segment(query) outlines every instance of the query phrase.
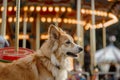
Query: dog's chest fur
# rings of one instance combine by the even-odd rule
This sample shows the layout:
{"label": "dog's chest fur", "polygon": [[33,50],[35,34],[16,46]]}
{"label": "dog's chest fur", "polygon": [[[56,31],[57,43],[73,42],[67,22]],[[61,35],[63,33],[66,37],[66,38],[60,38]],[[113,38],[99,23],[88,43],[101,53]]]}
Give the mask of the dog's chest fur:
{"label": "dog's chest fur", "polygon": [[55,80],[66,80],[67,78],[67,73],[69,64],[67,63],[69,63],[68,59],[61,58],[61,60],[58,60],[53,53],[51,56],[51,61],[56,67],[57,65],[58,70],[59,69],[57,73],[56,71],[57,75],[53,75],[55,76]]}

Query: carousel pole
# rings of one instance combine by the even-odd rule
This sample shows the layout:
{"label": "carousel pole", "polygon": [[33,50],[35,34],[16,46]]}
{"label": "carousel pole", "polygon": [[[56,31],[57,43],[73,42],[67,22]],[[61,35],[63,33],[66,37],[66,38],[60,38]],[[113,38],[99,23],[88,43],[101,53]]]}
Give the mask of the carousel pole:
{"label": "carousel pole", "polygon": [[59,27],[58,26],[58,11],[56,15],[56,19],[55,26]]}
{"label": "carousel pole", "polygon": [[[81,25],[81,0],[77,0],[77,31],[76,29],[77,33],[77,38],[78,36],[77,44],[78,44],[84,48],[84,40],[82,39],[84,39],[83,35],[84,37],[83,31],[83,27]],[[79,57],[79,61],[82,67],[84,60],[83,62],[84,58],[83,60],[84,56],[84,54],[80,54]]]}
{"label": "carousel pole", "polygon": [[23,48],[26,48],[26,38],[25,38],[27,31],[27,22],[26,17],[27,19],[27,13],[25,11],[24,15],[24,19],[23,22],[24,20],[23,25],[23,36],[24,34],[23,43]]}
{"label": "carousel pole", "polygon": [[16,0],[16,10],[17,8],[16,13],[16,23],[15,36],[15,50],[17,53],[19,46],[19,24],[20,12],[20,0]]}
{"label": "carousel pole", "polygon": [[7,8],[7,0],[3,0],[3,9],[4,9],[2,13],[2,21],[1,34],[4,38],[6,34],[6,20]]}
{"label": "carousel pole", "polygon": [[92,12],[92,26],[90,28],[90,41],[91,53],[90,51],[91,55],[91,71],[93,75],[94,67],[96,66],[95,62],[95,58],[96,46],[96,39],[95,35],[96,37],[95,28],[95,12],[94,14],[95,8],[95,3],[94,2],[96,1],[92,0],[91,0],[91,4],[92,8],[91,6]]}
{"label": "carousel pole", "polygon": [[38,12],[36,20],[36,51],[39,50],[40,46],[40,16]]}
{"label": "carousel pole", "polygon": [[56,19],[55,26],[57,26],[58,28],[59,24],[58,21],[59,15],[58,11],[59,13],[59,8],[57,7],[55,8],[56,14]]}
{"label": "carousel pole", "polygon": [[103,37],[103,48],[107,47],[106,46],[106,26],[105,28],[104,23],[105,21],[103,19],[103,26],[102,31],[103,35],[102,33]]}

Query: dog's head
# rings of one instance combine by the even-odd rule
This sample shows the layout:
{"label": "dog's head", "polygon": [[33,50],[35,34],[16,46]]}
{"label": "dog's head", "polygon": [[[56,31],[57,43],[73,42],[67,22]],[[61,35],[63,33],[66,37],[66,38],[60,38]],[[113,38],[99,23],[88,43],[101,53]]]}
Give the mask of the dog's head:
{"label": "dog's head", "polygon": [[82,50],[82,49],[79,45],[75,44],[72,37],[66,33],[61,29],[53,25],[50,25],[48,32],[49,36],[48,40],[49,40],[52,47],[52,51],[58,55],[61,56],[66,56],[77,57],[77,54],[81,52]]}

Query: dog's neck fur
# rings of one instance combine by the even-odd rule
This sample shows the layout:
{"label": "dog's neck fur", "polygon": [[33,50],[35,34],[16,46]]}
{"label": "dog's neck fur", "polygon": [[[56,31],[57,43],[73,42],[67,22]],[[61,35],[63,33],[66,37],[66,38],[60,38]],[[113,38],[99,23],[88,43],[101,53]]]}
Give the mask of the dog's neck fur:
{"label": "dog's neck fur", "polygon": [[[67,58],[63,55],[59,55],[62,53],[57,53],[55,52],[59,52],[58,47],[57,45],[59,44],[57,44],[53,41],[47,40],[41,47],[41,49],[40,49],[43,55],[50,59],[51,59],[52,63],[56,66],[60,67],[61,68],[65,68],[66,65],[67,67],[66,62]],[[54,51],[53,49],[53,45],[57,47],[54,47]],[[50,41],[50,42],[49,43],[49,41]],[[51,46],[51,44],[52,44],[52,45]],[[43,50],[44,50],[44,51],[43,52]],[[57,54],[57,55],[56,56],[56,54]],[[61,58],[61,56],[62,56],[62,57]],[[63,64],[64,64],[64,65],[63,66]]]}

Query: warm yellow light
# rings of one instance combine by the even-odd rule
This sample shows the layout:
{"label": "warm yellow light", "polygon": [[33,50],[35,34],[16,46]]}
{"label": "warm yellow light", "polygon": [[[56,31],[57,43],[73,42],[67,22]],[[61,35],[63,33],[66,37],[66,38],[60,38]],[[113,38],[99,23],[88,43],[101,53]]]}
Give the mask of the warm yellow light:
{"label": "warm yellow light", "polygon": [[2,23],[2,19],[0,17],[0,23]]}
{"label": "warm yellow light", "polygon": [[81,13],[85,14],[85,9],[81,9]]}
{"label": "warm yellow light", "polygon": [[14,22],[16,22],[16,17],[14,17]]}
{"label": "warm yellow light", "polygon": [[12,11],[13,7],[11,6],[9,6],[8,9],[8,11]]}
{"label": "warm yellow light", "polygon": [[9,40],[10,36],[9,38],[9,35],[6,35],[5,38],[7,40]]}
{"label": "warm yellow light", "polygon": [[57,12],[59,11],[59,7],[57,5],[55,8],[56,13]]}
{"label": "warm yellow light", "polygon": [[89,23],[85,26],[85,30],[88,30],[90,28],[91,24]]}
{"label": "warm yellow light", "polygon": [[33,12],[35,8],[34,6],[30,6],[30,11]]}
{"label": "warm yellow light", "polygon": [[77,41],[78,39],[78,37],[76,36],[74,36],[74,40]]}
{"label": "warm yellow light", "polygon": [[21,23],[23,19],[21,18],[23,17],[20,17],[20,21]]}
{"label": "warm yellow light", "polygon": [[11,18],[10,16],[8,19],[8,22],[12,22],[13,20],[12,16]]}
{"label": "warm yellow light", "polygon": [[85,12],[87,14],[89,14],[89,10],[86,9]]}
{"label": "warm yellow light", "polygon": [[73,24],[76,24],[76,20],[74,19],[73,18],[71,23]]}
{"label": "warm yellow light", "polygon": [[26,6],[22,9],[24,9],[24,11],[28,11],[28,6]]}
{"label": "warm yellow light", "polygon": [[58,22],[60,23],[62,20],[61,18],[58,18],[57,21]]}
{"label": "warm yellow light", "polygon": [[70,19],[68,19],[68,23],[71,24],[72,22],[72,20]]}
{"label": "warm yellow light", "polygon": [[69,22],[68,21],[67,18],[64,18],[63,21],[65,23]]}
{"label": "warm yellow light", "polygon": [[46,20],[45,16],[44,18],[43,16],[41,19],[42,22],[45,22]]}
{"label": "warm yellow light", "polygon": [[[21,34],[19,35],[19,39],[29,39],[29,35],[25,35]],[[6,34],[5,39],[9,40],[11,38],[9,37],[11,36],[7,35]]]}
{"label": "warm yellow light", "polygon": [[65,12],[66,10],[66,8],[65,7],[61,7],[61,12]]}
{"label": "warm yellow light", "polygon": [[53,7],[51,6],[49,6],[48,9],[51,13],[53,11]]}
{"label": "warm yellow light", "polygon": [[25,35],[21,34],[19,35],[19,39],[29,39],[29,35]]}
{"label": "warm yellow light", "polygon": [[55,18],[53,18],[53,22],[56,22],[58,20]]}
{"label": "warm yellow light", "polygon": [[[21,23],[23,20],[23,18],[21,17],[19,19]],[[13,21],[16,22],[16,18],[15,16]]]}
{"label": "warm yellow light", "polygon": [[49,23],[53,20],[49,17],[47,19],[48,24]]}
{"label": "warm yellow light", "polygon": [[4,9],[3,5],[1,8],[1,11],[5,10]]}
{"label": "warm yellow light", "polygon": [[109,12],[108,17],[115,19],[116,19],[116,16],[111,13],[110,14]]}
{"label": "warm yellow light", "polygon": [[103,15],[105,17],[107,17],[107,12],[104,12]]}
{"label": "warm yellow light", "polygon": [[106,0],[109,2],[113,2],[115,0]]}
{"label": "warm yellow light", "polygon": [[96,28],[102,28],[104,26],[102,25],[104,24],[100,23],[96,25]]}
{"label": "warm yellow light", "polygon": [[41,39],[47,39],[48,37],[48,35],[44,35],[46,34],[42,35],[41,34]]}
{"label": "warm yellow light", "polygon": [[68,12],[71,12],[72,10],[69,6],[67,9]]}
{"label": "warm yellow light", "polygon": [[26,17],[25,20],[25,22],[28,22],[28,17]]}
{"label": "warm yellow light", "polygon": [[89,10],[89,13],[87,14],[93,14],[91,13],[95,14],[95,11]]}
{"label": "warm yellow light", "polygon": [[39,6],[38,7],[37,5],[36,10],[38,13],[41,9],[41,7]]}
{"label": "warm yellow light", "polygon": [[14,10],[15,12],[17,9],[15,5]]}
{"label": "warm yellow light", "polygon": [[43,6],[42,9],[43,12],[47,11],[47,7],[45,6]]}
{"label": "warm yellow light", "polygon": [[29,19],[30,22],[33,22],[34,20],[33,16],[32,18],[31,16]]}

